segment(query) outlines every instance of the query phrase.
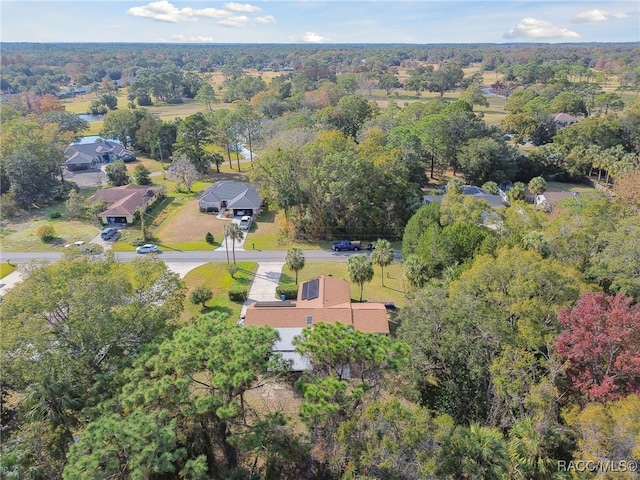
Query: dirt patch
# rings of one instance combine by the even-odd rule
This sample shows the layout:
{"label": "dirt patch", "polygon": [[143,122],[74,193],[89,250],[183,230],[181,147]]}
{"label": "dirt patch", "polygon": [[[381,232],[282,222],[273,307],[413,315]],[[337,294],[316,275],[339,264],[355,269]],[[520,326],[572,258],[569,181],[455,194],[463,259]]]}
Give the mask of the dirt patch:
{"label": "dirt patch", "polygon": [[154,232],[154,235],[158,237],[163,244],[182,244],[188,242],[195,242],[204,241],[206,233],[211,233],[214,237],[214,241],[218,242],[222,241],[224,225],[228,223],[228,220],[218,219],[214,213],[206,213],[200,212],[198,207],[197,198],[187,199],[183,199],[178,197],[173,203],[171,207],[173,210],[166,215]]}

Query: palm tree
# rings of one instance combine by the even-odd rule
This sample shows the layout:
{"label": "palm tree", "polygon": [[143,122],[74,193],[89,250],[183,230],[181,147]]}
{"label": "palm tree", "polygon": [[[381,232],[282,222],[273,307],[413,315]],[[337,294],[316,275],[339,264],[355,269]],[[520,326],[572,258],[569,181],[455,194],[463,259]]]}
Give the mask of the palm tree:
{"label": "palm tree", "polygon": [[297,286],[298,280],[298,272],[304,267],[305,263],[305,259],[301,248],[293,247],[288,250],[285,258],[285,262],[288,268],[289,268],[295,272],[295,282]]}
{"label": "palm tree", "polygon": [[499,430],[473,424],[468,427],[458,427],[454,433],[448,438],[443,446],[445,453],[442,457],[439,469],[442,474],[448,474],[455,478],[472,478],[490,480],[501,480],[507,477],[507,473],[509,466],[509,459],[505,440]]}
{"label": "palm tree", "polygon": [[372,263],[381,267],[381,272],[382,286],[384,286],[384,267],[389,265],[393,262],[394,256],[393,250],[389,241],[384,239],[380,239],[373,243],[373,247],[374,249],[371,254],[371,259]]}
{"label": "palm tree", "polygon": [[241,241],[244,237],[244,234],[237,223],[232,223],[228,226],[227,235],[227,239],[229,239],[233,242],[232,245],[233,265],[236,266],[235,249],[235,241],[237,240]]}
{"label": "palm tree", "polygon": [[534,209],[537,208],[537,197],[545,192],[547,188],[547,184],[543,177],[539,176],[531,179],[528,184],[528,189],[534,196]]}
{"label": "palm tree", "polygon": [[553,449],[554,445],[558,440],[557,435],[551,428],[538,431],[532,419],[526,418],[515,423],[509,433],[508,450],[510,459],[514,469],[520,473],[523,478],[533,479],[542,479],[551,478],[557,470],[557,460],[552,457],[549,450]]}
{"label": "palm tree", "polygon": [[370,282],[372,279],[374,274],[372,262],[368,256],[364,254],[357,254],[349,257],[347,267],[350,280],[360,285],[360,302],[362,302],[363,292],[363,286],[365,282]]}
{"label": "palm tree", "polygon": [[25,417],[32,422],[49,422],[52,427],[57,430],[65,442],[72,442],[72,430],[78,423],[77,415],[83,407],[82,388],[65,380],[56,380],[47,375],[40,383],[31,385],[27,388],[24,403],[26,407]]}
{"label": "palm tree", "polygon": [[228,241],[229,235],[230,225],[225,225],[224,228],[225,246],[226,252],[227,262],[228,266],[230,262],[229,258],[228,245]]}

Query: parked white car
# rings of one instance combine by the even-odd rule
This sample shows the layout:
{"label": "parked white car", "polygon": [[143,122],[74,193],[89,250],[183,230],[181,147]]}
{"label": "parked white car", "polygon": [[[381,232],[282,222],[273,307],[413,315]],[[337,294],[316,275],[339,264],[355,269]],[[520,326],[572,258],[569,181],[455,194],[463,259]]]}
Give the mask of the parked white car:
{"label": "parked white car", "polygon": [[136,252],[140,254],[150,253],[154,253],[158,252],[158,248],[156,245],[152,244],[145,244],[136,248]]}
{"label": "parked white car", "polygon": [[251,226],[252,218],[251,216],[243,216],[240,221],[239,225],[242,230],[249,230],[250,226]]}

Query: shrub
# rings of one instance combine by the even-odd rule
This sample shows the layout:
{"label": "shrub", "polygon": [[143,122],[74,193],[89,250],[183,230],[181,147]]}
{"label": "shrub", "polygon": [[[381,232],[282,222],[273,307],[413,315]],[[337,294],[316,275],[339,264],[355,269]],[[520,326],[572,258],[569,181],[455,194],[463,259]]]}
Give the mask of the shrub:
{"label": "shrub", "polygon": [[207,232],[205,236],[205,241],[209,244],[214,244],[214,236],[209,232]]}
{"label": "shrub", "polygon": [[15,199],[15,196],[13,192],[9,192],[1,195],[1,199],[0,202],[2,206],[0,210],[0,218],[10,218],[20,215],[21,211]]}
{"label": "shrub", "polygon": [[508,192],[508,195],[510,202],[519,201],[524,201],[526,196],[526,187],[524,183],[520,182],[516,182]]}
{"label": "shrub", "polygon": [[298,288],[295,284],[284,284],[280,285],[276,288],[276,292],[279,298],[284,294],[287,300],[294,300],[297,298]]}
{"label": "shrub", "polygon": [[497,184],[495,183],[497,182],[489,181],[482,185],[482,188],[488,192],[489,193],[496,195],[499,193],[499,189]]}
{"label": "shrub", "polygon": [[203,308],[206,306],[206,302],[213,298],[213,294],[212,290],[203,285],[199,285],[191,292],[190,296],[190,300],[194,305],[201,304]]}
{"label": "shrub", "polygon": [[248,292],[246,288],[235,288],[230,290],[229,289],[228,295],[230,300],[236,302],[244,302],[248,297]]}
{"label": "shrub", "polygon": [[62,217],[62,216],[61,212],[55,211],[50,213],[49,216],[50,219],[57,219]]}
{"label": "shrub", "polygon": [[89,243],[89,244],[84,245],[84,251],[88,254],[100,254],[104,253],[104,249],[101,245],[93,243]]}
{"label": "shrub", "polygon": [[132,239],[130,243],[132,245],[137,247],[143,245],[148,242],[143,238],[141,237],[137,237],[133,239]]}
{"label": "shrub", "polygon": [[50,225],[41,225],[37,230],[37,234],[41,241],[46,243],[52,241],[55,237],[56,233],[54,227]]}

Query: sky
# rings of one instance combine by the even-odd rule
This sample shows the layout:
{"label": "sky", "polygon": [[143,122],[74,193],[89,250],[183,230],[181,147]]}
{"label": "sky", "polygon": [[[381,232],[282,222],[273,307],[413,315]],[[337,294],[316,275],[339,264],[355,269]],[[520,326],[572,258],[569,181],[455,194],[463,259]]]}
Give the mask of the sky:
{"label": "sky", "polygon": [[334,0],[253,1],[249,3],[196,0],[131,1],[127,0],[0,0],[0,41],[5,42],[95,42],[183,43],[389,43],[433,44],[438,43],[491,43],[640,42],[640,1],[592,0],[568,0],[562,1],[485,0],[449,1],[421,0],[408,1]]}

